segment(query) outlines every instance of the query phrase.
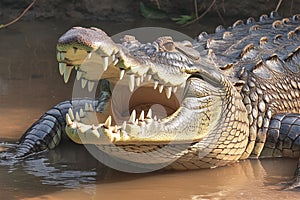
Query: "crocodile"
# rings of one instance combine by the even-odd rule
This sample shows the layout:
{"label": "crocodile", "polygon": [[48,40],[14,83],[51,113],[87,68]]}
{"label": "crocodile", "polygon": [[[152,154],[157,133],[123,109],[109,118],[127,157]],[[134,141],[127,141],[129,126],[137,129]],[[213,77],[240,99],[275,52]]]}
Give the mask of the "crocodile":
{"label": "crocodile", "polygon": [[[300,14],[287,18],[282,18],[274,11],[268,15],[261,15],[258,21],[251,17],[245,21],[237,20],[231,27],[225,28],[221,25],[216,28],[215,33],[209,34],[203,32],[193,41],[175,41],[171,36],[162,36],[150,43],[141,43],[133,35],[127,35],[116,44],[103,30],[93,27],[89,28],[73,27],[60,37],[57,44],[57,57],[60,73],[67,83],[73,68],[77,72],[76,77],[83,88],[87,87],[89,91],[97,90],[96,84],[100,78],[100,98],[76,99],[60,103],[51,109],[27,130],[20,140],[15,158],[23,158],[31,154],[56,147],[64,135],[76,143],[96,145],[98,149],[107,153],[113,157],[144,165],[163,164],[163,168],[179,170],[221,167],[248,158],[263,158],[286,157],[299,159],[300,153]],[[289,189],[300,189],[300,160]],[[90,60],[96,60],[97,65],[88,70],[84,64]],[[118,86],[118,93],[114,92]]]}

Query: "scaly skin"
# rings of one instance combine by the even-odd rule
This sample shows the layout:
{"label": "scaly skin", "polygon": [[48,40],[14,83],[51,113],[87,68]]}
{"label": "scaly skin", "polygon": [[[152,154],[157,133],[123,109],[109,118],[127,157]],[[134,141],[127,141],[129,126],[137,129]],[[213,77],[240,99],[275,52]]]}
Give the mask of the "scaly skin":
{"label": "scaly skin", "polygon": [[[277,13],[272,12],[270,16],[262,15],[258,23],[250,17],[245,25],[240,19],[227,30],[219,26],[214,34],[201,33],[193,44],[187,41],[177,42],[170,37],[162,37],[149,44],[142,44],[132,36],[125,36],[121,44],[117,44],[101,29],[74,27],[59,38],[57,47],[60,72],[66,83],[73,68],[77,69],[77,79],[81,79],[82,87],[87,86],[89,91],[93,91],[95,83],[100,79],[107,79],[116,88],[119,79],[128,79],[128,84],[119,95],[119,99],[125,98],[125,94],[133,92],[129,110],[131,115],[123,109],[125,103],[114,99],[114,94],[110,100],[111,108],[105,116],[106,120],[87,122],[89,113],[77,120],[69,114],[66,115],[66,132],[71,139],[78,143],[94,144],[111,155],[134,162],[157,164],[173,161],[167,168],[180,169],[191,169],[224,166],[249,157],[288,157],[299,158],[300,152],[300,31],[299,14],[289,18],[279,19]],[[154,117],[150,108],[152,104],[160,104],[170,111],[166,116]],[[299,188],[299,164],[295,180],[291,188]],[[176,101],[176,91],[182,91],[181,99]],[[147,153],[140,156],[132,156],[132,153]],[[85,63],[96,63],[98,69]],[[153,92],[151,87],[160,91]],[[165,96],[160,94],[164,90]]]}

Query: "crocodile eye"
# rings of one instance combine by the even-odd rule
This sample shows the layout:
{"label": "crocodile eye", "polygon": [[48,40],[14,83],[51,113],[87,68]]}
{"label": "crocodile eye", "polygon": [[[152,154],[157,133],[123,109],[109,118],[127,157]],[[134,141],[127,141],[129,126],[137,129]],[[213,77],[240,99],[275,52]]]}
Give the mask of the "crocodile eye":
{"label": "crocodile eye", "polygon": [[166,36],[162,37],[159,37],[155,42],[158,46],[159,47],[159,51],[164,52],[170,52],[174,50],[175,50],[175,45],[173,41],[172,37]]}
{"label": "crocodile eye", "polygon": [[168,42],[164,44],[163,45],[165,51],[169,51],[169,52],[174,50],[175,48],[174,43],[172,42]]}

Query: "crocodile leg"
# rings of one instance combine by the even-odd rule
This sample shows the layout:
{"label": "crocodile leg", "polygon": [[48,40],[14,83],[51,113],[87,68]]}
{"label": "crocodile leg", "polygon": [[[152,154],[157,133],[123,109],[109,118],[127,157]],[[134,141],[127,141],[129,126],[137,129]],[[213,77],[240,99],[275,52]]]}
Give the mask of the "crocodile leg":
{"label": "crocodile leg", "polygon": [[282,157],[299,158],[298,165],[295,174],[295,178],[292,185],[287,189],[300,189],[300,130],[300,114],[286,113],[278,114],[273,117],[270,123],[270,126],[268,130],[267,136],[267,140],[264,148],[261,154],[261,157]]}
{"label": "crocodile leg", "polygon": [[74,99],[71,101],[65,101],[60,103],[53,107],[49,110],[43,115],[26,131],[20,139],[19,144],[16,151],[15,158],[21,158],[29,156],[33,154],[55,148],[60,142],[62,138],[70,140],[66,135],[65,129],[66,123],[66,114],[68,113],[74,117],[83,113],[82,109],[86,109],[88,106],[88,109],[96,110],[96,112],[103,113],[109,100],[111,95],[111,91],[110,84],[107,80],[100,80],[100,90],[101,90],[99,99]]}

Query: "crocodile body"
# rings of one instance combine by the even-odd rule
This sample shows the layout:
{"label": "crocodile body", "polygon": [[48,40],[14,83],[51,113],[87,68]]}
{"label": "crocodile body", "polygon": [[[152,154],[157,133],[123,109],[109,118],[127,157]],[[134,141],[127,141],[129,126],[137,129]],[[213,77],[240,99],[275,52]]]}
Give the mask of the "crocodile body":
{"label": "crocodile body", "polygon": [[[155,103],[136,96],[129,106],[129,114],[123,110],[124,104],[119,102],[111,103],[124,123],[120,124],[110,111],[102,113],[101,123],[87,122],[87,112],[81,114],[75,111],[61,112],[59,130],[66,124],[66,133],[74,142],[94,144],[100,149],[116,157],[137,163],[152,164],[168,163],[165,168],[182,169],[210,168],[227,165],[251,157],[286,157],[299,158],[300,152],[300,15],[282,19],[274,11],[269,16],[263,14],[257,23],[252,17],[245,22],[238,20],[228,30],[219,25],[214,34],[201,33],[193,43],[185,41],[177,42],[170,37],[162,37],[151,43],[142,44],[132,36],[125,36],[120,44],[116,44],[102,30],[95,28],[88,29],[77,27],[71,29],[59,39],[57,47],[60,71],[66,83],[74,66],[77,70],[77,78],[80,79],[83,87],[87,86],[90,91],[95,90],[94,85],[99,77],[94,77],[81,65],[84,61],[93,58],[94,54],[100,55],[99,62],[103,71],[112,70],[118,71],[121,80],[125,75],[129,82],[126,92],[149,94],[156,101],[162,100],[162,105],[167,111],[167,116],[162,116],[157,112],[158,120],[149,108]],[[298,165],[293,188],[299,187],[300,177]],[[182,91],[180,102],[175,102],[174,96],[177,91]],[[22,137],[20,146],[30,143]],[[107,78],[113,86],[117,79]],[[51,129],[49,133],[52,138],[57,138]],[[150,93],[150,86],[156,89],[154,93]],[[67,104],[64,110],[71,108],[72,104]],[[42,118],[35,126],[44,123]],[[164,97],[159,96],[162,91],[166,93]],[[35,138],[33,146],[38,146]],[[30,128],[26,134],[31,135]],[[131,156],[140,153],[144,155]]]}

